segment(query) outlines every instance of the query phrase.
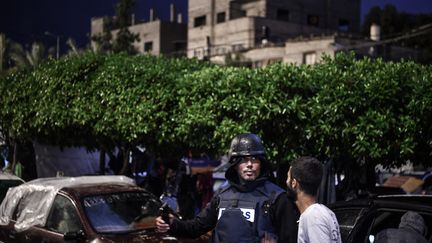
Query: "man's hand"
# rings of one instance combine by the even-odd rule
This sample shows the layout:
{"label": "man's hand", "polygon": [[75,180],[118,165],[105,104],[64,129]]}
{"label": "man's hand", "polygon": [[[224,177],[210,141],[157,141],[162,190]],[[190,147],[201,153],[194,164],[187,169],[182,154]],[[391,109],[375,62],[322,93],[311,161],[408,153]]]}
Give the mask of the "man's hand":
{"label": "man's hand", "polygon": [[277,241],[276,239],[271,236],[271,235],[266,232],[265,233],[265,234],[263,238],[261,238],[260,243],[276,243]]}
{"label": "man's hand", "polygon": [[[155,219],[155,220],[157,228],[157,231],[163,233],[167,232],[170,228],[169,224],[163,220],[161,216],[160,216]],[[172,218],[172,215],[170,215],[170,222]]]}

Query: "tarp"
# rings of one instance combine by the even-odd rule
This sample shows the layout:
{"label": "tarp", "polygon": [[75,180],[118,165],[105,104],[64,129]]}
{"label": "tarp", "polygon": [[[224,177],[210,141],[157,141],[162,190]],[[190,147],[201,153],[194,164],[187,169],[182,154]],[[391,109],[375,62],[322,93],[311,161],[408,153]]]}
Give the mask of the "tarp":
{"label": "tarp", "polygon": [[404,190],[407,193],[412,193],[420,189],[423,183],[423,180],[415,178],[416,177],[410,176],[401,176],[398,175],[390,177],[384,182],[383,186],[388,187],[400,188]]}
{"label": "tarp", "polygon": [[221,162],[217,160],[213,160],[206,158],[188,158],[188,163],[190,167],[204,167],[206,166],[215,167],[219,165],[220,165]]}
{"label": "tarp", "polygon": [[[63,147],[46,145],[37,143],[33,143],[36,159],[37,174],[39,178],[46,177],[53,177],[57,175],[72,176],[91,175],[99,173],[99,151],[90,152],[82,147]],[[105,162],[109,163],[109,158],[106,156]],[[108,163],[104,166],[108,169]]]}

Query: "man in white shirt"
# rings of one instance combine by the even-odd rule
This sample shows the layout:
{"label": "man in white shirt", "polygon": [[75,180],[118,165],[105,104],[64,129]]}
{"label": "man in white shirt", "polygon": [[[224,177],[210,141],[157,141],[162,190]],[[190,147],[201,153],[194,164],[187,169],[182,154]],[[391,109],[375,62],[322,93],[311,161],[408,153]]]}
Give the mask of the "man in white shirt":
{"label": "man in white shirt", "polygon": [[287,186],[296,194],[297,198],[296,203],[301,215],[300,215],[298,231],[298,243],[341,243],[341,239],[339,225],[334,213],[328,208],[325,205],[317,203],[317,194],[321,181],[323,173],[323,166],[321,162],[312,157],[301,157],[291,162],[287,177]]}

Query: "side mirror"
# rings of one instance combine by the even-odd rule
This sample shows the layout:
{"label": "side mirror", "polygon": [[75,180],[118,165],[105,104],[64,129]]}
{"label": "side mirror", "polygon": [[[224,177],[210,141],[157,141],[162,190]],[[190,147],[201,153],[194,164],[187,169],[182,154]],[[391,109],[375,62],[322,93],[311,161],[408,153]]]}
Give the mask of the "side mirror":
{"label": "side mirror", "polygon": [[83,230],[78,230],[80,231],[73,232],[69,232],[65,233],[63,238],[64,238],[65,241],[80,240],[84,240],[85,238],[85,234]]}

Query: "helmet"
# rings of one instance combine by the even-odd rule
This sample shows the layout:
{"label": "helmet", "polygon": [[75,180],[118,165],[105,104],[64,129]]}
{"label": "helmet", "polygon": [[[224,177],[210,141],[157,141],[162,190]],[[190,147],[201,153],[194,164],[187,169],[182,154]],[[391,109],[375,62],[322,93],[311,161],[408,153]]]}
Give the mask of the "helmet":
{"label": "helmet", "polygon": [[249,133],[245,133],[247,134],[242,134],[238,135],[232,140],[229,153],[230,155],[230,162],[232,162],[231,158],[235,157],[248,156],[255,156],[260,155],[265,156],[265,152],[264,147],[260,138],[255,134]]}

